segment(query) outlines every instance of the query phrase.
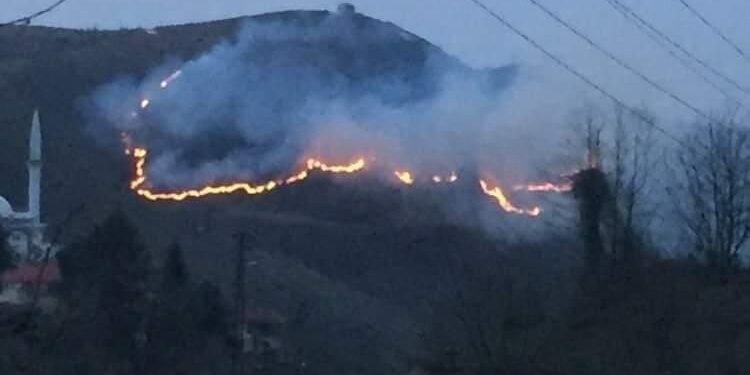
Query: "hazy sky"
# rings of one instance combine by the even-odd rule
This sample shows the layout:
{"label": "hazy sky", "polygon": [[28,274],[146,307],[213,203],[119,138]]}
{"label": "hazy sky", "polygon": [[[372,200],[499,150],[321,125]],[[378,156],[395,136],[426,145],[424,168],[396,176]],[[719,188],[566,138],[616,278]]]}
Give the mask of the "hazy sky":
{"label": "hazy sky", "polygon": [[[565,110],[586,100],[605,102],[599,95],[586,87],[466,0],[352,0],[359,12],[395,23],[427,39],[473,66],[496,66],[514,62],[522,63],[525,67],[521,90],[515,94],[523,111],[517,112],[534,119],[542,108]],[[338,1],[310,0],[287,0],[267,1],[233,0],[69,0],[53,13],[37,20],[35,24],[82,28],[96,27],[103,28],[137,27],[202,21],[288,9],[335,9]],[[611,8],[605,0],[540,0],[596,40],[654,79],[705,111],[720,111],[726,103],[720,94],[680,65]],[[560,27],[526,0],[485,0],[489,5],[551,50],[604,86],[633,105],[643,104],[671,118],[689,118],[692,114],[600,54],[568,31]],[[622,0],[714,67],[750,87],[750,65],[682,7],[678,0]],[[746,21],[750,12],[750,0],[688,0],[698,9],[750,53],[750,24]],[[0,6],[1,19],[11,19],[44,7],[54,0],[4,0]],[[738,99],[748,99],[736,91],[732,91]]]}

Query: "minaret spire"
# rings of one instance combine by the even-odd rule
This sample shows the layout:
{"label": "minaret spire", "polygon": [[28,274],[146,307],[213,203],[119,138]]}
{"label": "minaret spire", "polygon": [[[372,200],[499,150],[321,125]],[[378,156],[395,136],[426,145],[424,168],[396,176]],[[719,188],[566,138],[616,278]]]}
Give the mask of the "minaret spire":
{"label": "minaret spire", "polygon": [[29,149],[28,172],[29,181],[28,192],[28,213],[36,224],[40,223],[40,202],[42,155],[42,142],[40,124],[38,110],[35,110],[33,117],[29,141]]}
{"label": "minaret spire", "polygon": [[39,116],[38,110],[35,110],[33,116],[32,125],[30,135],[29,147],[30,151],[29,160],[33,161],[37,161],[41,162],[41,136]]}

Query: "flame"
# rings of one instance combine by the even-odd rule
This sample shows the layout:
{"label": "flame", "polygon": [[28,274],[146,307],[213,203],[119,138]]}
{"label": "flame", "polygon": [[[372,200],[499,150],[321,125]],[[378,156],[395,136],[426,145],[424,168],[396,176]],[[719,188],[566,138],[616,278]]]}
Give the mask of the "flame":
{"label": "flame", "polygon": [[438,175],[433,175],[431,179],[432,179],[433,182],[437,184],[442,183],[453,183],[457,181],[458,180],[458,176],[455,172],[451,172],[451,174],[446,177]]}
{"label": "flame", "polygon": [[499,206],[506,212],[524,215],[533,216],[535,217],[540,215],[542,211],[540,207],[534,207],[530,209],[523,209],[515,207],[506,196],[502,190],[499,186],[495,186],[494,188],[490,188],[487,182],[483,180],[480,180],[480,185],[482,189],[485,194],[494,198],[497,200]]}
{"label": "flame", "polygon": [[364,158],[360,158],[353,162],[347,165],[328,165],[324,163],[317,159],[312,158],[307,160],[307,169],[310,170],[317,169],[328,173],[339,174],[344,173],[349,174],[364,170],[366,163]]}
{"label": "flame", "polygon": [[182,74],[182,70],[178,70],[174,72],[169,76],[160,82],[160,87],[163,89],[167,88],[168,85]]}
{"label": "flame", "polygon": [[[316,170],[327,173],[336,174],[352,174],[365,170],[366,164],[365,158],[359,158],[348,164],[336,165],[328,164],[316,158],[310,158],[306,160],[305,169],[285,178],[258,183],[239,182],[217,185],[208,185],[200,188],[168,192],[156,192],[146,186],[147,179],[145,169],[148,153],[147,149],[138,147],[131,149],[126,147],[126,153],[133,156],[135,163],[135,175],[130,184],[130,189],[136,192],[139,196],[152,201],[181,201],[191,198],[198,198],[211,195],[230,194],[237,192],[243,192],[249,195],[257,195],[269,192],[282,186],[294,184],[302,181],[309,177],[311,171]],[[540,215],[542,211],[538,206],[530,209],[521,209],[513,205],[499,186],[490,188],[486,181],[480,179],[480,186],[485,194],[496,199],[500,207],[507,212],[535,217]],[[415,181],[410,171],[398,171],[393,172],[399,180],[408,185],[412,185]],[[446,181],[453,182],[459,177],[453,172]],[[437,176],[433,176],[433,181],[439,182],[443,179]]]}
{"label": "flame", "polygon": [[[407,185],[411,185],[416,182],[415,176],[412,172],[404,170],[397,170],[393,172],[399,181]],[[458,177],[455,172],[451,172],[447,177],[439,175],[433,175],[430,180],[435,184],[446,183],[453,183],[457,181]]]}
{"label": "flame", "polygon": [[136,148],[133,153],[134,158],[137,160],[136,165],[136,170],[135,179],[131,180],[130,187],[131,189],[135,189],[144,183],[146,180],[144,169],[146,157],[147,155],[147,150],[140,148]]}
{"label": "flame", "polygon": [[560,193],[564,192],[568,192],[572,190],[572,184],[569,182],[556,183],[548,182],[542,182],[540,183],[535,183],[523,184],[514,186],[514,191],[540,192],[556,192]]}
{"label": "flame", "polygon": [[289,184],[293,184],[297,182],[301,181],[307,178],[308,176],[308,171],[304,170],[295,175],[289,177],[284,180],[284,183],[288,185]]}
{"label": "flame", "polygon": [[240,182],[221,185],[209,185],[202,188],[171,192],[155,192],[144,186],[147,180],[145,172],[145,165],[148,152],[145,148],[134,148],[132,155],[136,161],[135,168],[135,177],[130,184],[130,188],[140,196],[153,201],[169,200],[174,201],[182,201],[189,198],[198,198],[210,195],[227,194],[238,192],[244,192],[249,195],[256,195],[271,191],[283,185],[289,185],[307,179],[311,170],[319,170],[327,173],[338,174],[349,174],[358,172],[364,169],[366,165],[365,158],[360,158],[349,164],[341,165],[330,165],[312,157],[306,161],[306,169],[284,179],[280,180],[270,180],[266,182],[254,184],[245,182]]}
{"label": "flame", "polygon": [[394,175],[402,182],[407,185],[411,185],[415,182],[411,173],[407,171],[400,171],[398,170],[394,172]]}
{"label": "flame", "polygon": [[[130,189],[136,192],[139,196],[152,201],[181,201],[191,198],[198,198],[211,195],[228,194],[239,192],[243,192],[249,195],[257,195],[269,192],[282,186],[295,184],[308,178],[313,170],[334,174],[351,174],[359,172],[365,169],[366,163],[364,158],[359,158],[351,163],[338,165],[328,164],[317,158],[311,158],[307,159],[303,169],[287,177],[259,183],[239,182],[225,184],[209,185],[198,188],[174,191],[158,192],[151,189],[147,184],[146,165],[148,150],[144,148],[132,147],[132,140],[127,134],[123,133],[122,138],[125,148],[125,154],[132,157],[135,162],[135,173],[133,178],[130,182]],[[541,208],[522,209],[513,205],[498,185],[491,189],[485,180],[479,180],[480,186],[485,194],[497,200],[498,204],[505,212],[535,217],[541,214]],[[572,188],[569,183],[557,184],[546,182],[515,186],[515,190],[538,191],[568,191]],[[415,183],[414,173],[406,170],[397,170],[393,172],[399,181],[407,185],[411,185]],[[435,183],[455,183],[458,179],[456,172],[451,172],[449,176],[433,175],[431,179]],[[182,74],[182,70],[177,70],[160,82],[160,88],[165,89]],[[150,99],[144,97],[140,103],[141,110],[146,109],[151,103]],[[133,116],[138,116],[136,111]]]}

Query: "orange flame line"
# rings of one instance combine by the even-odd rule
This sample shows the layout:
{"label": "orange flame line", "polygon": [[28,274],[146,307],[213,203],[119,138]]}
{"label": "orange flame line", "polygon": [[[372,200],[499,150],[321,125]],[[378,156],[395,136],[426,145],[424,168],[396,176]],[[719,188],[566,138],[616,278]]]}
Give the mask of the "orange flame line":
{"label": "orange flame line", "polygon": [[557,184],[550,182],[543,182],[541,183],[532,183],[524,185],[518,185],[514,186],[514,191],[540,192],[556,192],[560,193],[564,192],[568,192],[572,190],[572,184],[568,182],[558,183]]}
{"label": "orange flame line", "polygon": [[168,200],[177,201],[182,201],[188,198],[198,198],[209,195],[228,194],[242,191],[249,195],[256,195],[271,191],[282,185],[289,185],[306,179],[312,169],[334,174],[349,174],[358,172],[364,169],[366,165],[364,158],[360,158],[348,165],[329,165],[313,158],[307,160],[306,169],[284,179],[278,180],[271,180],[264,183],[254,184],[241,182],[224,185],[210,185],[197,189],[192,189],[174,192],[158,193],[142,186],[146,183],[145,166],[148,150],[141,148],[135,148],[132,154],[136,161],[135,179],[131,181],[130,188],[140,196],[152,201]]}
{"label": "orange flame line", "polygon": [[[405,170],[395,170],[394,174],[399,181],[407,185],[413,185],[416,181],[415,176],[412,172]],[[437,175],[433,175],[430,180],[431,181],[436,184],[447,183],[453,183],[457,181],[458,177],[455,172],[451,172],[451,174],[446,176]]]}
{"label": "orange flame line", "polygon": [[[226,185],[210,185],[197,189],[158,193],[143,187],[147,181],[145,170],[146,159],[148,152],[145,148],[130,148],[131,141],[127,134],[122,133],[123,141],[126,145],[125,154],[130,155],[136,160],[135,167],[135,177],[130,183],[130,188],[140,196],[152,201],[168,200],[177,201],[182,201],[188,198],[198,198],[209,195],[226,194],[242,191],[249,195],[256,195],[271,191],[282,185],[290,185],[305,180],[311,170],[319,170],[323,172],[335,174],[345,173],[349,174],[359,172],[366,167],[365,159],[361,158],[348,165],[328,165],[317,159],[311,158],[306,161],[306,169],[280,180],[272,180],[255,185],[243,182],[233,183]],[[480,186],[485,194],[496,199],[499,206],[506,212],[531,216],[539,216],[542,212],[541,208],[523,209],[515,207],[505,195],[499,185],[491,189],[484,180],[480,180]],[[556,185],[549,183],[541,184],[517,185],[514,190],[541,191],[570,191],[570,185]],[[404,184],[411,185],[416,181],[411,172],[395,170],[394,174]],[[436,175],[431,178],[434,183],[454,183],[459,179],[454,171],[446,178]],[[182,74],[182,70],[177,70],[160,82],[160,87],[164,89]],[[145,110],[150,104],[149,98],[143,98],[140,103],[140,108]]]}
{"label": "orange flame line", "polygon": [[414,182],[414,180],[411,173],[407,171],[403,171],[395,170],[394,174],[401,182],[408,185],[412,185]]}
{"label": "orange flame line", "polygon": [[[130,184],[130,188],[143,198],[153,201],[160,201],[164,200],[181,201],[191,198],[198,198],[210,195],[227,194],[238,192],[243,192],[249,195],[256,195],[269,192],[283,185],[290,185],[304,180],[309,177],[309,172],[315,170],[335,174],[350,174],[362,171],[366,166],[365,158],[360,158],[350,164],[342,165],[330,165],[314,158],[307,159],[306,169],[280,180],[272,180],[262,183],[254,184],[243,182],[234,183],[223,185],[208,185],[198,189],[193,189],[171,192],[155,192],[148,188],[143,187],[147,181],[145,166],[148,154],[147,150],[143,148],[136,148],[131,151],[128,147],[126,153],[131,154],[136,161],[135,166],[135,176]],[[542,211],[538,206],[530,209],[522,209],[513,205],[498,185],[491,189],[486,181],[480,179],[480,186],[485,194],[496,199],[498,204],[505,212],[535,217],[540,215]],[[414,184],[414,179],[410,171],[398,171],[393,172],[399,180],[408,185]],[[453,182],[458,179],[454,172],[446,181]]]}
{"label": "orange flame line", "polygon": [[495,186],[494,188],[490,188],[486,181],[480,179],[480,185],[482,189],[485,194],[496,199],[499,206],[506,212],[524,215],[533,216],[535,217],[540,215],[542,211],[540,207],[534,207],[530,209],[523,209],[515,207],[506,196],[502,190],[499,186]]}

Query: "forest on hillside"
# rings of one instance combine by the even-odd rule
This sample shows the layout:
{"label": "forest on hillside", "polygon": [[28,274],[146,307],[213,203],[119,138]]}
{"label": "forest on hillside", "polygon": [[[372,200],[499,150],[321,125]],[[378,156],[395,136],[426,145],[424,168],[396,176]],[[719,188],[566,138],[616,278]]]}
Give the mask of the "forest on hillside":
{"label": "forest on hillside", "polygon": [[[740,107],[666,123],[654,108],[628,106],[613,96],[599,107],[581,98],[577,109],[543,127],[527,117],[506,119],[515,88],[525,83],[521,64],[473,69],[433,44],[393,24],[357,13],[352,5],[342,4],[338,11],[287,11],[211,22],[144,29],[79,30],[23,25],[27,20],[0,25],[0,367],[1,375],[214,375],[218,374],[401,375],[742,375],[750,369],[750,277],[747,248],[750,237],[750,129]],[[369,165],[356,170],[305,158],[313,151],[342,158],[342,149],[367,148]],[[204,194],[194,187],[269,177],[262,191]],[[31,171],[41,172],[40,218],[13,208],[32,206]],[[29,257],[13,249],[27,230],[45,234]],[[35,151],[32,118],[40,119],[41,137]]]}
{"label": "forest on hillside", "polygon": [[[382,266],[374,255],[345,243],[335,269],[325,271],[324,263],[301,264],[285,255],[283,248],[256,247],[263,233],[259,228],[245,227],[247,243],[234,261],[261,266],[227,270],[235,282],[219,286],[192,272],[178,241],[163,249],[148,249],[128,214],[116,210],[87,234],[66,245],[56,256],[42,261],[58,263],[62,279],[48,290],[59,302],[53,310],[43,309],[37,298],[24,308],[2,308],[2,370],[8,374],[126,374],[163,373],[194,374],[243,372],[275,374],[392,373],[459,374],[741,374],[750,363],[748,319],[750,276],[742,259],[750,207],[745,203],[750,175],[748,132],[734,121],[696,125],[673,156],[671,196],[655,199],[650,189],[664,156],[647,133],[627,131],[641,118],[616,112],[613,126],[590,114],[581,118],[575,133],[591,164],[575,173],[570,197],[575,203],[574,226],[555,237],[544,233],[535,240],[504,241],[455,222],[400,226],[397,250],[380,255],[393,258],[391,266]],[[653,204],[663,209],[673,204],[680,214],[671,224],[683,232],[686,247],[674,255],[665,255]],[[306,283],[315,292],[306,298],[281,302],[277,296],[301,292],[297,283]],[[247,329],[254,330],[250,337],[273,337],[266,348],[248,347]],[[0,256],[4,270],[14,266],[8,249],[3,248]],[[365,269],[347,275],[347,267],[384,268],[368,277]],[[339,308],[363,315],[364,325],[356,324]],[[364,261],[346,257],[348,251],[368,258]]]}

